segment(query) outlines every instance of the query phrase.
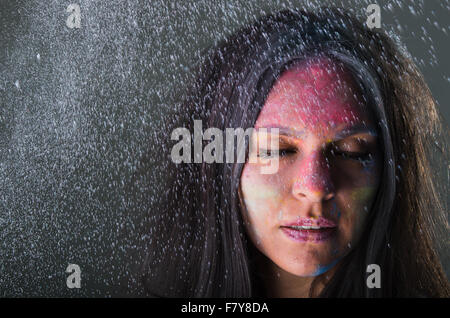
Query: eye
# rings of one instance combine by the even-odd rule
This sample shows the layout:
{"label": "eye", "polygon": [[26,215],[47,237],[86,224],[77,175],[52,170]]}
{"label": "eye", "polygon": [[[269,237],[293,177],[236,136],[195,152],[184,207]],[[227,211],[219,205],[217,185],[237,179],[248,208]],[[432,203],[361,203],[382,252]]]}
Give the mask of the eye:
{"label": "eye", "polygon": [[370,152],[355,152],[343,151],[335,149],[331,149],[331,154],[336,157],[340,157],[347,160],[356,160],[360,161],[365,162],[373,161],[373,154]]}
{"label": "eye", "polygon": [[[269,158],[273,157],[276,153],[276,151],[267,149],[260,149],[260,152],[258,153],[258,157],[263,158]],[[284,149],[279,149],[278,152],[279,157],[286,157],[294,154],[297,152],[296,149],[290,148],[286,148]]]}
{"label": "eye", "polygon": [[288,148],[284,149],[280,149],[279,152],[279,156],[283,157],[295,154],[296,153],[297,153],[296,149],[291,148]]}
{"label": "eye", "polygon": [[339,141],[331,144],[329,149],[331,156],[340,158],[344,160],[356,160],[363,163],[373,162],[374,158],[374,152],[375,147],[373,143],[361,138],[352,138],[343,142]]}

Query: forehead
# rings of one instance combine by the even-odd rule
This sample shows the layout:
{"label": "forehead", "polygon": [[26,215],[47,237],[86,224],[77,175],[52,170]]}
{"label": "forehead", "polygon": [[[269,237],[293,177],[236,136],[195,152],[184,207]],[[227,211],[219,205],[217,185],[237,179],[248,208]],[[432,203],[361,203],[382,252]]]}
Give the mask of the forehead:
{"label": "forehead", "polygon": [[270,92],[255,124],[255,128],[264,127],[286,127],[291,129],[313,133],[333,131],[343,127],[348,127],[361,124],[361,122],[370,123],[369,110],[363,105],[359,90],[350,72],[340,64],[326,58],[321,58],[306,62],[297,63],[284,72],[275,83]]}

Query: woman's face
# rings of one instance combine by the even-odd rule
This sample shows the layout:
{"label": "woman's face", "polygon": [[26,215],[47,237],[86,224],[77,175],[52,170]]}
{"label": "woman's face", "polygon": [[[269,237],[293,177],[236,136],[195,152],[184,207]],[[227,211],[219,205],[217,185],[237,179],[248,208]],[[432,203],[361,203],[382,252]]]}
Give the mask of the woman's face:
{"label": "woman's face", "polygon": [[[379,185],[382,155],[378,145],[375,124],[349,72],[329,59],[321,58],[309,62],[295,65],[282,74],[271,90],[255,124],[255,133],[252,138],[254,145],[265,137],[268,151],[276,150],[269,145],[271,137],[257,132],[259,128],[279,128],[279,159],[264,158],[257,148],[249,155],[258,157],[258,162],[245,164],[241,177],[241,192],[246,208],[242,211],[248,234],[256,248],[282,269],[297,276],[317,276],[334,266],[358,241]],[[271,160],[278,160],[278,171],[273,174],[262,174],[260,168]]]}

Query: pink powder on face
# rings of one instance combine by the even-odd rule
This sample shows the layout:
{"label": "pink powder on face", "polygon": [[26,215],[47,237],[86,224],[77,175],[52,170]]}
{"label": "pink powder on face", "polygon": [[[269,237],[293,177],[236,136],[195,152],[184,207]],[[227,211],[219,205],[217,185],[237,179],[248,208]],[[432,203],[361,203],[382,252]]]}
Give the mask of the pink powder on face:
{"label": "pink powder on face", "polygon": [[320,151],[314,151],[313,153],[303,160],[300,169],[299,175],[303,176],[301,179],[297,179],[294,184],[294,189],[301,189],[303,191],[307,188],[311,195],[315,195],[323,193],[328,193],[333,191],[333,185],[331,181],[331,177],[322,154],[320,154]]}
{"label": "pink powder on face", "polygon": [[264,106],[256,123],[255,127],[278,126],[282,124],[291,123],[291,127],[301,126],[307,130],[313,130],[317,133],[322,134],[328,133],[329,129],[359,121],[361,112],[358,106],[358,91],[349,72],[327,58],[321,58],[312,62],[295,65],[283,73],[271,90]]}

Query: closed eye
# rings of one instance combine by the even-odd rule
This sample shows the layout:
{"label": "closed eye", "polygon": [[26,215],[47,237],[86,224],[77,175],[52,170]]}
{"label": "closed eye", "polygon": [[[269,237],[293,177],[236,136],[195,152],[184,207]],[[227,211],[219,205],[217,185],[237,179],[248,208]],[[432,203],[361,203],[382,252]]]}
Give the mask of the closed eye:
{"label": "closed eye", "polygon": [[[297,153],[297,150],[292,148],[288,148],[284,149],[279,149],[278,152],[278,156],[281,157],[286,157],[294,154]],[[258,157],[266,158],[269,157],[273,157],[276,153],[276,151],[268,149],[260,149],[259,154],[258,152]]]}
{"label": "closed eye", "polygon": [[331,150],[331,155],[340,157],[344,159],[349,159],[361,161],[369,161],[373,160],[373,156],[371,152],[354,152],[335,150]]}
{"label": "closed eye", "polygon": [[345,140],[338,141],[331,144],[329,149],[332,156],[339,157],[346,160],[371,161],[374,159],[374,152],[373,152],[376,148],[376,138],[372,136],[367,136],[364,138],[354,137],[348,138]]}

